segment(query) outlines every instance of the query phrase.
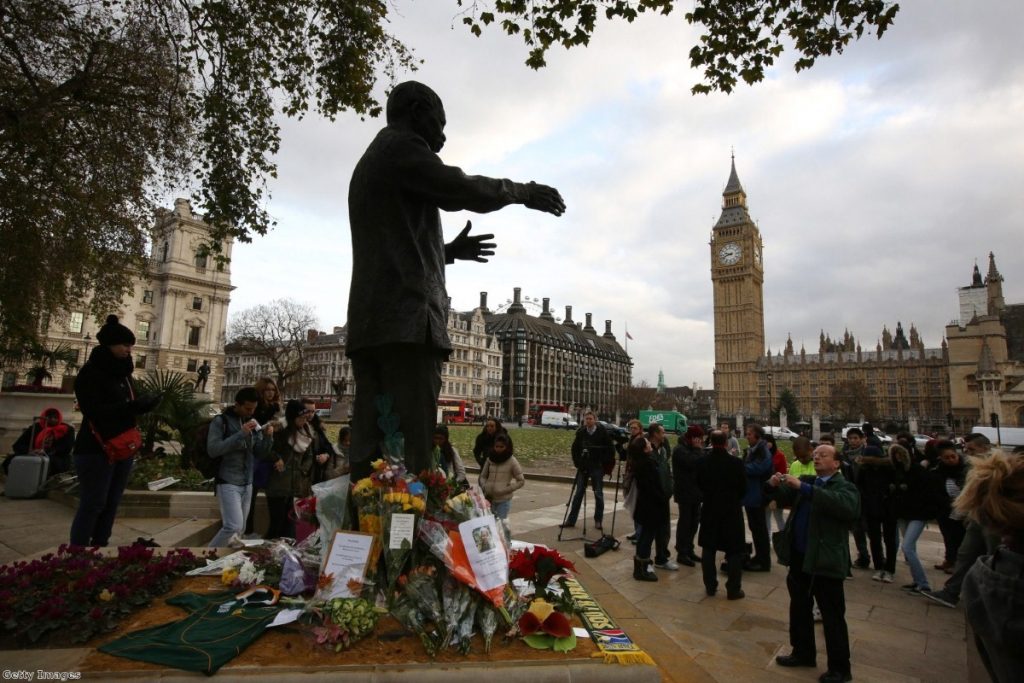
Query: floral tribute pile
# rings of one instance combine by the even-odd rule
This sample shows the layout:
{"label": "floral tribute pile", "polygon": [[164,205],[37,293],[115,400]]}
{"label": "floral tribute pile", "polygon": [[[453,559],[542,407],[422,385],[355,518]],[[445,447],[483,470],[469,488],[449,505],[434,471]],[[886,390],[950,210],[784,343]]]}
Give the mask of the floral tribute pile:
{"label": "floral tribute pile", "polygon": [[[378,617],[388,612],[418,638],[431,657],[449,649],[468,654],[478,633],[483,651],[489,652],[496,636],[512,638],[522,636],[530,646],[567,651],[576,645],[569,623],[571,604],[549,589],[550,582],[575,570],[572,564],[555,551],[539,547],[511,553],[507,527],[491,514],[490,505],[477,488],[457,487],[436,469],[413,477],[401,464],[380,459],[372,464],[372,474],[352,487],[350,497],[356,516],[348,525],[374,537],[374,551],[360,583],[348,578],[347,597],[337,597],[335,577],[321,572],[314,586],[291,599],[292,605],[301,600],[305,610],[300,620],[321,645],[340,651],[372,633]],[[273,563],[268,557],[288,558],[287,545],[278,540],[271,553],[246,550],[247,559],[241,564],[224,570],[223,580],[235,587],[249,581],[269,582]],[[291,572],[278,570],[274,577],[281,577],[283,594],[297,595],[283,586]],[[291,549],[295,554],[309,553],[309,539]],[[512,584],[515,578],[525,590],[517,591]]]}
{"label": "floral tribute pile", "polygon": [[157,556],[152,548],[141,545],[120,547],[114,556],[103,556],[98,549],[61,545],[56,554],[47,554],[33,561],[19,561],[0,567],[0,622],[4,631],[21,643],[34,643],[50,633],[58,633],[63,642],[82,643],[98,634],[114,630],[119,622],[133,611],[150,603],[153,598],[169,591],[172,581],[203,562],[187,550],[174,550]]}
{"label": "floral tribute pile", "polygon": [[[159,555],[143,545],[120,548],[116,556],[104,557],[98,550],[62,547],[57,554],[0,568],[0,624],[21,641],[34,642],[54,630],[77,643],[112,629],[123,616],[169,589],[172,580],[185,573],[218,576],[228,602],[255,594],[272,596],[266,604],[280,610],[297,610],[295,625],[322,646],[338,653],[375,632],[379,618],[389,613],[419,640],[430,657],[449,650],[467,654],[475,648],[488,653],[496,639],[522,638],[532,647],[569,651],[576,643],[570,624],[572,606],[558,582],[574,573],[574,565],[555,551],[539,546],[513,552],[506,525],[492,514],[489,503],[478,489],[453,486],[439,470],[411,475],[399,464],[382,460],[374,463],[372,475],[350,488],[336,482],[296,510],[303,521],[320,527],[302,540],[278,539],[247,547],[224,557],[201,559],[182,549]],[[370,559],[356,573],[337,580],[324,570],[334,530],[356,529],[373,539],[364,540]]]}

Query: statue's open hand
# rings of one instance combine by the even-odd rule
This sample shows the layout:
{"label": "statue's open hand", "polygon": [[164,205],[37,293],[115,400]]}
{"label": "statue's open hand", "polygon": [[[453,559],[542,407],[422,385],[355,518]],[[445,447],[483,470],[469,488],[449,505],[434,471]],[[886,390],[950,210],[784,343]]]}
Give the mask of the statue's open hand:
{"label": "statue's open hand", "polygon": [[566,209],[565,203],[559,192],[555,188],[533,182],[527,183],[528,193],[528,197],[525,203],[526,207],[532,209],[546,212],[558,216],[562,215]]}
{"label": "statue's open hand", "polygon": [[445,245],[445,259],[447,263],[452,263],[456,260],[470,260],[483,263],[488,261],[488,257],[493,255],[497,243],[486,241],[494,239],[494,234],[486,234],[470,236],[469,232],[472,226],[471,221],[467,221],[465,228],[459,233],[453,241]]}

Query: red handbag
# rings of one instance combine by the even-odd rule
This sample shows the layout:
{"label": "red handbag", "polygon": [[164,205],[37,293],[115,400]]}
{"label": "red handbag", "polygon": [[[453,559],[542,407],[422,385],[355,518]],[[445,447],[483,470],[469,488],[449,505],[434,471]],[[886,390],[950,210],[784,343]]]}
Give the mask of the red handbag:
{"label": "red handbag", "polygon": [[108,440],[104,441],[90,420],[90,429],[106,455],[109,463],[131,458],[141,449],[143,442],[142,434],[137,427],[133,427]]}
{"label": "red handbag", "polygon": [[[141,449],[143,442],[142,434],[137,427],[133,427],[105,441],[103,439],[91,421],[88,422],[94,436],[106,455],[109,463],[113,464],[115,462],[131,458]],[[134,393],[129,382],[129,395],[134,399]]]}

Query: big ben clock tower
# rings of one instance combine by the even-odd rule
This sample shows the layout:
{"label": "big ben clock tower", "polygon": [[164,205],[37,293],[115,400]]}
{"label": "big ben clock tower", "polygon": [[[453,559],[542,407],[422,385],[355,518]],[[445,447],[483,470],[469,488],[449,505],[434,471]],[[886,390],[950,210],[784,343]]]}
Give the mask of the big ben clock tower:
{"label": "big ben clock tower", "polygon": [[710,249],[713,292],[715,348],[715,387],[719,413],[732,414],[742,411],[749,415],[759,408],[757,378],[755,366],[764,351],[763,277],[762,244],[760,233],[748,212],[746,195],[737,176],[734,156],[730,176],[724,191],[722,213],[711,234]]}

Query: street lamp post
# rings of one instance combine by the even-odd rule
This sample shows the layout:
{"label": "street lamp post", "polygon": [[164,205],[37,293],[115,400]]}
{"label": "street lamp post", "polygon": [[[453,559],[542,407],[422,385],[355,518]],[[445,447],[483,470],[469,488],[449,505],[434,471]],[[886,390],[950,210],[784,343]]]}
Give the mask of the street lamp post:
{"label": "street lamp post", "polygon": [[768,396],[768,422],[772,424],[773,390],[772,384],[773,382],[773,373],[770,371],[766,373]]}

